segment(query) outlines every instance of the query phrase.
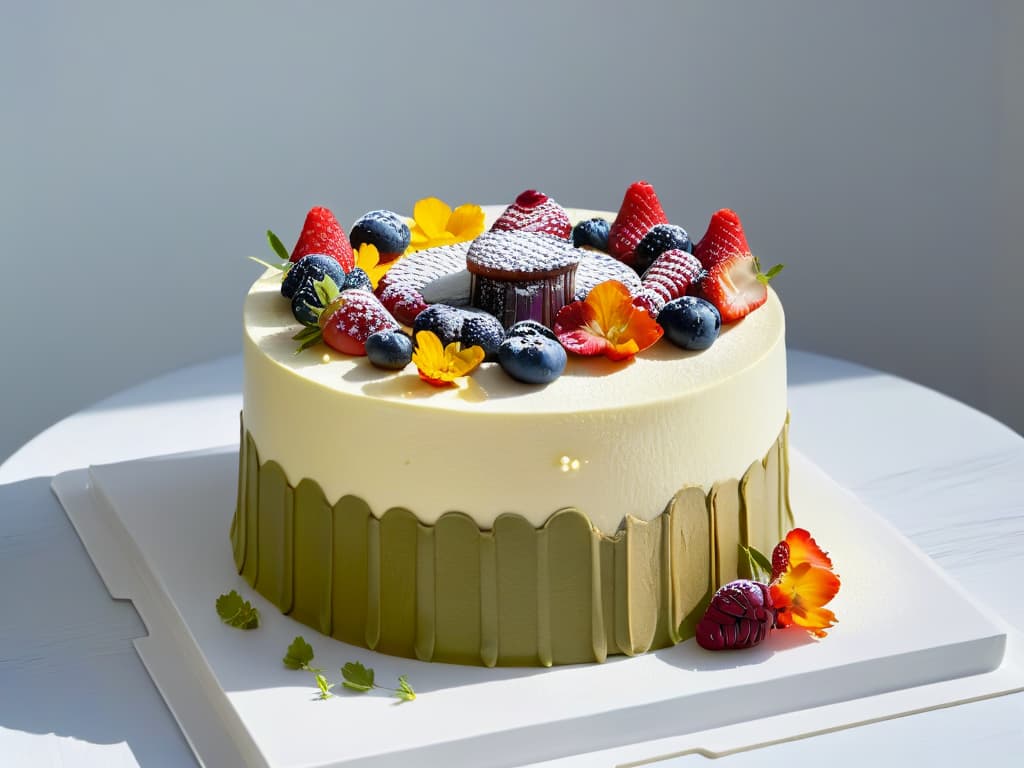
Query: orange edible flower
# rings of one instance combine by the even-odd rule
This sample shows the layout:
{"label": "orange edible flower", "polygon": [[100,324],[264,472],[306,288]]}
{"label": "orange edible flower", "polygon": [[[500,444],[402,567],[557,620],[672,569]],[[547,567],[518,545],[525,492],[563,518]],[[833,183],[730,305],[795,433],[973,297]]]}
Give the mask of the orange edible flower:
{"label": "orange edible flower", "polygon": [[834,613],[825,607],[837,593],[840,587],[840,579],[832,570],[832,561],[805,529],[793,529],[773,551],[773,580],[769,587],[773,604],[777,612],[776,623],[779,627],[797,626],[807,630],[817,637],[824,637],[837,620]]}
{"label": "orange edible flower", "polygon": [[609,280],[595,286],[584,301],[577,301],[563,307],[557,314],[554,325],[555,334],[566,349],[580,355],[590,356],[602,354],[614,361],[630,359],[637,353],[653,345],[663,335],[663,329],[648,312],[634,306],[628,288],[619,281]]}
{"label": "orange edible flower", "polygon": [[421,331],[416,334],[416,347],[412,355],[412,361],[417,367],[420,378],[434,386],[442,387],[451,385],[455,379],[468,374],[482,362],[485,355],[483,348],[475,345],[462,350],[460,342],[453,342],[443,347],[438,336],[431,331]]}
{"label": "orange edible flower", "polygon": [[449,205],[435,197],[427,197],[416,202],[413,212],[413,220],[409,221],[410,231],[410,244],[405,253],[410,253],[428,248],[457,243],[473,239],[483,232],[485,215],[481,207],[473,204],[463,204],[453,211]]}

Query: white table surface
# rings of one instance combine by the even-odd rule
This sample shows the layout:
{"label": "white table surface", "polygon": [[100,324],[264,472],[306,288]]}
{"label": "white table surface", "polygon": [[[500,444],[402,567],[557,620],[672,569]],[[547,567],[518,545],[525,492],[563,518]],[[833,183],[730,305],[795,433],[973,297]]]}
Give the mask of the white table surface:
{"label": "white table surface", "polygon": [[[195,766],[186,743],[130,643],[146,631],[130,603],[111,599],[49,486],[53,474],[90,465],[234,444],[239,434],[241,358],[232,357],[170,373],[96,404],[47,429],[0,465],[0,766]],[[793,444],[897,527],[976,597],[1020,630],[1024,630],[1024,589],[1017,585],[1024,568],[1024,438],[985,415],[937,393],[892,376],[830,358],[790,350],[790,398]],[[716,768],[779,765],[812,758],[833,766],[914,764],[1024,766],[1024,694],[1014,694],[771,746],[718,759]],[[698,754],[657,763],[665,768],[695,768],[708,760]]]}

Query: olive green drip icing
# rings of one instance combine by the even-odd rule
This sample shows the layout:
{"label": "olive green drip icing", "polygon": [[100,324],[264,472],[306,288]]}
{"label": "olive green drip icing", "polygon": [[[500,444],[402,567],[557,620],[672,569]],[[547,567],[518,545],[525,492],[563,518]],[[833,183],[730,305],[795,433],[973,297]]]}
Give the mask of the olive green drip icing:
{"label": "olive green drip icing", "polygon": [[659,516],[648,522],[628,516],[614,536],[596,530],[581,510],[558,509],[539,529],[517,514],[501,514],[491,530],[483,530],[463,512],[447,512],[433,525],[424,525],[410,509],[388,509],[378,518],[363,500],[347,495],[332,505],[316,482],[306,478],[293,488],[277,462],[261,462],[253,438],[242,428],[237,505],[229,536],[236,568],[254,588],[295,619],[337,639],[397,656],[475,665],[531,666],[602,661],[610,654],[639,654],[690,638],[716,587],[749,573],[738,547],[747,544],[767,553],[794,524],[788,497],[788,421],[766,457],[752,464],[740,479],[717,482],[707,494],[699,487],[682,487]]}

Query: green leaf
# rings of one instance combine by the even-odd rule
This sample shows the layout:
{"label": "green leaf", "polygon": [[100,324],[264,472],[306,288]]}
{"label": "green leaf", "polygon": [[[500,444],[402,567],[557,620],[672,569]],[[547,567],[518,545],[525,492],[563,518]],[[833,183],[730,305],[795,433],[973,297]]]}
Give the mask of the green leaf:
{"label": "green leaf", "polygon": [[349,662],[342,667],[341,672],[344,679],[343,686],[351,690],[363,692],[369,691],[375,687],[374,678],[374,671],[365,667],[361,662]]}
{"label": "green leaf", "polygon": [[749,565],[752,576],[755,580],[766,583],[771,579],[772,567],[770,559],[753,546],[748,547],[741,544],[739,545],[741,556],[745,556]]}
{"label": "green leaf", "polygon": [[216,601],[216,610],[222,621],[227,622],[234,618],[242,609],[244,602],[242,598],[237,591],[233,590],[228,593],[220,595]]}
{"label": "green leaf", "polygon": [[308,326],[291,338],[300,342],[295,351],[296,355],[309,348],[319,343],[322,339],[322,330],[317,326]]}
{"label": "green leaf", "polygon": [[216,610],[222,621],[230,626],[246,630],[257,628],[259,624],[259,612],[248,601],[244,601],[236,591],[232,590],[231,592],[219,596],[216,602]]}
{"label": "green leaf", "polygon": [[399,684],[399,688],[395,690],[395,696],[404,701],[415,701],[416,695],[412,688],[409,684],[405,675],[401,675],[398,679]]}
{"label": "green leaf", "polygon": [[296,636],[288,648],[286,654],[282,660],[285,666],[290,669],[297,670],[307,668],[309,664],[314,658],[314,653],[311,645],[306,642],[302,636]]}
{"label": "green leaf", "polygon": [[757,257],[754,257],[754,261],[756,269],[756,279],[764,285],[768,285],[770,281],[784,269],[785,265],[783,264],[778,264],[769,269],[766,273],[762,273],[761,267]]}
{"label": "green leaf", "polygon": [[329,684],[326,678],[323,674],[318,673],[314,676],[319,690],[319,699],[324,700],[330,698],[332,695],[330,691],[336,684]]}
{"label": "green leaf", "polygon": [[267,239],[271,248],[280,259],[286,262],[290,261],[290,255],[289,253],[281,241],[271,230],[267,230]]}
{"label": "green leaf", "polygon": [[267,268],[279,270],[286,273],[290,265],[272,264],[265,261],[256,257],[250,256],[248,258],[253,261]]}
{"label": "green leaf", "polygon": [[314,281],[313,285],[319,300],[325,309],[340,293],[340,289],[333,279],[325,275],[324,277],[319,280]]}

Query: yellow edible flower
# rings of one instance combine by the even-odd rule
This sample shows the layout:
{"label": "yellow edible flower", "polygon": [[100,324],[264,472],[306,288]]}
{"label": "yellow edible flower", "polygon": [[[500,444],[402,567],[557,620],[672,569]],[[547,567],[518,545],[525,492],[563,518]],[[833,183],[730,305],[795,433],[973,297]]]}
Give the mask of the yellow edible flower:
{"label": "yellow edible flower", "polygon": [[443,347],[438,336],[431,331],[418,331],[415,336],[416,347],[412,355],[412,361],[417,367],[420,378],[436,387],[449,386],[455,379],[468,374],[481,363],[485,355],[483,348],[475,345],[462,350],[460,342],[453,342]]}
{"label": "yellow edible flower", "polygon": [[355,266],[364,270],[368,276],[375,291],[378,286],[379,281],[383,276],[399,259],[395,259],[382,264],[379,259],[379,251],[375,245],[368,243],[362,243],[355,255]]}
{"label": "yellow edible flower", "polygon": [[416,202],[413,212],[413,220],[409,221],[411,240],[406,253],[410,253],[428,248],[472,240],[484,231],[484,212],[480,206],[473,204],[463,204],[453,211],[448,204],[435,197],[427,197]]}

